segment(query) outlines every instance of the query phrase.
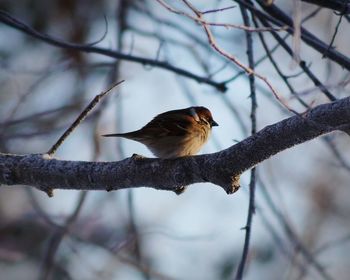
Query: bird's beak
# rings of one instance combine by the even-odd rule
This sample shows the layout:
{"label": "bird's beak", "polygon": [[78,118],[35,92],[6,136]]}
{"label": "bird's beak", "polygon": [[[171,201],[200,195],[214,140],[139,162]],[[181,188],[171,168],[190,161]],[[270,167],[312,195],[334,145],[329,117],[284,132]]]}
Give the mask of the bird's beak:
{"label": "bird's beak", "polygon": [[214,126],[219,126],[218,123],[213,120],[212,120],[211,124],[212,128]]}

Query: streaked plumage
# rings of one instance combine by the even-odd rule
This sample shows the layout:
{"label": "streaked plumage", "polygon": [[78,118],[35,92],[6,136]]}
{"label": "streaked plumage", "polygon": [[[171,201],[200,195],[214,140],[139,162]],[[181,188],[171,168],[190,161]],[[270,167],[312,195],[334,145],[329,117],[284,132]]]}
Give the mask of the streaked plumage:
{"label": "streaked plumage", "polygon": [[132,132],[124,133],[110,134],[102,135],[108,137],[121,137],[137,141],[147,146],[156,157],[163,158],[172,158],[197,154],[201,148],[207,141],[211,131],[212,126],[217,126],[218,124],[214,121],[210,112],[207,108],[203,107],[188,107],[190,108],[169,111],[158,115],[141,129]]}

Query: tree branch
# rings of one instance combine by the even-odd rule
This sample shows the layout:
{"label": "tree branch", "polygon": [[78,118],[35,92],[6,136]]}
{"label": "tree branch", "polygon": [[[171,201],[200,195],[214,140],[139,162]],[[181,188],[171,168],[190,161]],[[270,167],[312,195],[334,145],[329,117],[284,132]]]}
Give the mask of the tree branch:
{"label": "tree branch", "polygon": [[286,149],[332,131],[349,129],[350,123],[350,96],[331,103],[320,105],[301,116],[297,115],[266,127],[257,133],[226,149],[217,153],[172,159],[161,159],[143,158],[136,156],[117,162],[95,162],[67,161],[49,158],[42,155],[22,155],[0,154],[0,183],[7,185],[21,184],[35,187],[43,191],[53,188],[58,189],[97,190],[116,190],[126,188],[134,188],[143,186],[157,189],[174,191],[178,187],[201,182],[209,182],[221,186],[228,194],[237,190],[239,186],[238,178],[245,171],[255,166],[259,163]]}
{"label": "tree branch", "polygon": [[131,55],[116,51],[98,47],[92,46],[89,44],[78,44],[66,42],[61,40],[39,32],[17,19],[13,17],[9,14],[1,10],[0,11],[0,22],[1,22],[24,33],[42,41],[46,43],[60,48],[67,49],[72,49],[83,52],[90,53],[100,54],[111,58],[120,59],[137,63],[144,65],[148,65],[156,67],[170,71],[183,76],[194,80],[200,83],[204,83],[214,87],[221,92],[225,92],[227,89],[225,82],[215,82],[209,78],[200,76],[193,73],[184,69],[174,66],[170,64],[165,61],[159,61],[155,59],[151,59],[138,56]]}
{"label": "tree branch", "polygon": [[[243,277],[247,261],[251,237],[252,230],[253,216],[255,212],[255,201],[256,179],[257,172],[256,167],[253,167],[251,171],[249,187],[249,202],[248,211],[245,229],[245,236],[243,248],[241,257],[236,274],[235,279],[239,280],[243,279]],[[251,107],[251,133],[253,136],[256,132],[257,126],[257,105],[256,90],[255,79],[253,75],[250,75],[249,78],[250,89]],[[254,72],[254,62],[253,41],[252,34],[245,32],[247,45],[247,52],[249,66]],[[251,20],[248,14],[247,10],[244,6],[240,5],[240,8],[244,24],[251,27]]]}
{"label": "tree branch", "polygon": [[[298,64],[304,73],[304,74],[308,76],[309,78],[314,84],[316,86],[325,94],[330,101],[334,101],[337,99],[336,98],[328,89],[316,76],[309,68],[306,64],[304,60],[299,60]],[[277,33],[272,31],[271,34],[276,40],[283,49],[292,57],[293,55],[293,51],[285,41],[285,40],[280,37]],[[257,15],[257,16],[263,25],[269,26],[269,24],[264,18],[259,15]],[[262,34],[258,34],[261,35],[260,38],[264,37],[263,36]]]}
{"label": "tree branch", "polygon": [[313,4],[318,5],[318,6],[330,9],[337,11],[342,14],[349,14],[350,12],[350,4],[348,1],[344,0],[302,0],[302,1]]}
{"label": "tree branch", "polygon": [[[273,4],[266,6],[262,0],[255,0],[263,9],[267,14],[264,13],[252,6],[241,0],[234,0],[243,5],[250,10],[259,17],[263,17],[267,20],[279,26],[290,26],[285,30],[292,35],[294,31],[293,24],[293,20],[285,13],[279,8]],[[328,45],[319,39],[306,29],[302,27],[301,30],[301,39],[308,45],[320,53],[334,62],[348,70],[350,70],[350,59],[343,54],[332,48],[328,50]]]}

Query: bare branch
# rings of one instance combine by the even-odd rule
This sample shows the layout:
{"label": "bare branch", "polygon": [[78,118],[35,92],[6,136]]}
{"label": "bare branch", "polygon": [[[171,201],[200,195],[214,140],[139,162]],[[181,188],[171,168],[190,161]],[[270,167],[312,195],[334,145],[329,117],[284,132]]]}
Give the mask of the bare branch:
{"label": "bare branch", "polygon": [[[306,64],[305,61],[302,60],[298,62],[298,63],[300,67],[304,72],[317,87],[327,96],[329,100],[333,101],[337,99],[336,98],[323,84],[313,73]],[[285,50],[289,55],[293,56],[293,52],[292,50],[284,40],[275,32],[271,32],[272,35],[276,40]],[[262,17],[258,16],[259,20],[265,25],[269,25],[267,21]],[[236,1],[240,1],[242,0],[238,0]]]}
{"label": "bare branch", "polygon": [[[235,279],[239,280],[243,278],[244,271],[247,260],[250,242],[252,229],[253,216],[255,212],[255,200],[256,178],[257,172],[256,167],[253,167],[251,171],[249,187],[249,202],[247,218],[245,229],[245,238],[241,258],[236,275]],[[257,129],[256,118],[257,104],[256,93],[255,78],[252,74],[249,76],[251,107],[251,134],[254,135]],[[254,71],[254,62],[253,43],[252,34],[246,32],[247,52],[249,67]],[[245,25],[249,26],[251,25],[249,16],[247,10],[244,6],[240,5],[241,14]]]}
{"label": "bare branch", "polygon": [[144,65],[148,65],[168,70],[180,75],[190,78],[200,83],[204,83],[210,85],[214,87],[221,92],[225,92],[227,89],[225,83],[216,82],[206,77],[202,77],[192,73],[184,69],[171,65],[165,61],[161,61],[123,53],[103,48],[97,47],[92,46],[88,44],[87,45],[81,44],[69,43],[39,32],[33,29],[24,23],[13,17],[9,14],[5,12],[0,10],[0,22],[23,32],[35,38],[54,46],[59,47],[65,49],[72,49],[83,52],[90,53],[94,53],[99,54],[117,59],[121,59],[137,63]]}
{"label": "bare branch", "polygon": [[[307,30],[301,26],[301,39],[308,45],[339,65],[345,68],[345,69],[350,70],[350,60],[348,57],[332,48],[327,51],[328,45],[319,39]],[[293,20],[286,14],[274,4],[268,6],[264,5],[263,0],[257,0],[258,4],[271,16],[264,18],[274,23],[281,26],[288,25],[287,31],[292,34],[294,32],[293,25]],[[254,13],[260,16],[267,15],[264,13],[260,13],[262,12],[254,8]],[[249,9],[253,8],[249,5],[245,5],[244,1],[238,0],[234,0],[244,5]]]}
{"label": "bare branch", "polygon": [[[198,10],[187,0],[183,0],[184,3],[196,14],[197,18],[193,19],[198,22],[202,25],[208,39],[209,43],[214,50],[227,59],[232,62],[240,68],[244,70],[247,75],[254,75],[265,83],[269,88],[277,100],[286,108],[293,113],[298,114],[291,108],[290,108],[280,95],[277,90],[269,81],[266,77],[256,72],[250,67],[245,65],[236,57],[219,46],[209,26],[202,18],[203,14]],[[183,13],[173,9],[172,7],[168,5],[162,0],[155,0],[171,12],[182,15]]]}
{"label": "bare branch", "polygon": [[[243,30],[249,32],[265,32],[273,30],[276,31],[281,31],[285,30],[288,26],[277,28],[272,28],[274,27],[266,28],[255,28],[250,26],[225,23],[211,22],[206,20],[201,16],[209,12],[215,12],[222,11],[222,9],[215,10],[203,12],[196,10],[199,14],[195,17],[185,12],[176,9],[166,3],[165,1],[161,0],[157,0],[158,3],[171,12],[180,15],[184,16],[202,25],[221,27],[230,28],[235,28],[241,30]],[[188,1],[186,4],[189,5]]]}
{"label": "bare branch", "polygon": [[128,158],[118,162],[85,162],[50,159],[42,155],[22,155],[0,154],[0,183],[8,185],[20,184],[32,186],[44,191],[52,188],[63,189],[96,190],[116,190],[125,188],[150,187],[161,190],[173,191],[180,186],[203,182],[209,182],[221,186],[228,194],[236,191],[239,186],[239,175],[261,162],[286,149],[332,131],[349,128],[350,122],[350,96],[331,103],[320,105],[301,116],[297,115],[266,127],[262,130],[225,150],[211,154],[170,159],[158,159],[134,157]]}
{"label": "bare branch", "polygon": [[340,0],[302,0],[302,1],[313,4],[318,5],[318,6],[334,10],[339,12],[342,14],[350,14],[350,4],[348,1]]}
{"label": "bare branch", "polygon": [[124,80],[118,82],[113,85],[108,89],[95,97],[87,106],[83,111],[77,118],[73,123],[63,134],[57,141],[49,150],[47,153],[49,156],[53,156],[53,155],[56,151],[58,148],[73,131],[85,118],[88,114],[101,99],[113,89],[120,84],[124,82]]}

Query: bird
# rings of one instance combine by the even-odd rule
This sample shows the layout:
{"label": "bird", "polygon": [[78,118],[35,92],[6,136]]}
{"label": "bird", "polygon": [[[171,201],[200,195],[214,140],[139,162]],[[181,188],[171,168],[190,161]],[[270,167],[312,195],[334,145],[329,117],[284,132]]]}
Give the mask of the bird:
{"label": "bird", "polygon": [[192,106],[192,107],[181,109],[168,111],[160,114],[155,117],[148,123],[140,129],[135,131],[124,133],[105,134],[104,137],[120,137],[136,141],[143,144],[157,157],[163,159],[168,159],[193,155],[197,154],[202,147],[207,141],[211,133],[212,127],[219,125],[215,122],[209,109],[201,106]]}

